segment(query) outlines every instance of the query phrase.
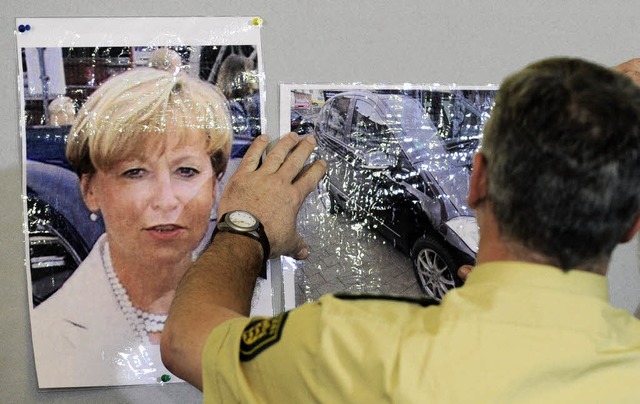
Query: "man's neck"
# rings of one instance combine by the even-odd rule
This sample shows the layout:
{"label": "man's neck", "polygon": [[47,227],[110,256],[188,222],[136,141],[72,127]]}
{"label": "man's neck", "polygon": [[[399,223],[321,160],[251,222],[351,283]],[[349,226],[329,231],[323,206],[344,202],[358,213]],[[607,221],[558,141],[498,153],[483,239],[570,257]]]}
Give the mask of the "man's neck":
{"label": "man's neck", "polygon": [[[527,247],[516,241],[510,240],[501,233],[498,225],[492,212],[484,206],[482,210],[477,212],[480,226],[480,237],[478,253],[476,259],[477,264],[486,263],[496,261],[516,261],[533,263],[547,265],[557,267],[562,267],[558,260],[540,253]],[[606,275],[607,269],[607,262],[592,265],[584,268],[571,268],[590,272]]]}

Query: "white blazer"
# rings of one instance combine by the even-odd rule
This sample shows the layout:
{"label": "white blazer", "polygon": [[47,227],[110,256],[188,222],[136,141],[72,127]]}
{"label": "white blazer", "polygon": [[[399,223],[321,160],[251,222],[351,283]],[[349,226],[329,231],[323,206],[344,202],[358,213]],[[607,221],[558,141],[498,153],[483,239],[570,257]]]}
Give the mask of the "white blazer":
{"label": "white blazer", "polygon": [[102,263],[101,252],[107,236],[103,234],[98,240],[88,256],[58,291],[32,311],[31,320],[33,347],[39,387],[45,388],[104,386],[113,385],[158,383],[163,375],[171,375],[171,381],[178,381],[162,364],[158,345],[144,344],[136,338],[114,295]]}

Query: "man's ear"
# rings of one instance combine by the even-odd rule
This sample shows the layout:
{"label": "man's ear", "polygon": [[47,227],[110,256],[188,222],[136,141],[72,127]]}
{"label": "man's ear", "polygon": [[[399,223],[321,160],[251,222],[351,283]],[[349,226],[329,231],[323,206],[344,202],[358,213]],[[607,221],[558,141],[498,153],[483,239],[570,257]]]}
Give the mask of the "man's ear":
{"label": "man's ear", "polygon": [[473,168],[471,176],[469,193],[468,198],[468,205],[474,210],[480,203],[486,199],[488,190],[487,169],[486,157],[481,152],[477,152],[474,156],[473,161]]}
{"label": "man's ear", "polygon": [[630,241],[640,230],[640,214],[638,214],[632,226],[629,230],[625,235],[621,241],[623,243]]}
{"label": "man's ear", "polygon": [[92,212],[98,212],[100,209],[96,196],[95,191],[95,183],[93,174],[83,174],[80,178],[80,189],[84,202],[88,209]]}

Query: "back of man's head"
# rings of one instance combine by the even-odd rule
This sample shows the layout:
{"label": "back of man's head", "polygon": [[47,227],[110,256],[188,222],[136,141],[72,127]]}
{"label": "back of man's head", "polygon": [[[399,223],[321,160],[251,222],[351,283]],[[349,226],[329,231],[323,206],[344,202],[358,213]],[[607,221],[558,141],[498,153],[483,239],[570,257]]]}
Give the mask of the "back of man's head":
{"label": "back of man's head", "polygon": [[488,168],[488,197],[503,238],[549,258],[550,262],[564,269],[578,268],[591,270],[606,264],[614,247],[624,238],[640,211],[640,88],[626,77],[607,68],[577,59],[555,58],[536,62],[506,79],[501,86],[492,115],[485,128],[482,149]]}

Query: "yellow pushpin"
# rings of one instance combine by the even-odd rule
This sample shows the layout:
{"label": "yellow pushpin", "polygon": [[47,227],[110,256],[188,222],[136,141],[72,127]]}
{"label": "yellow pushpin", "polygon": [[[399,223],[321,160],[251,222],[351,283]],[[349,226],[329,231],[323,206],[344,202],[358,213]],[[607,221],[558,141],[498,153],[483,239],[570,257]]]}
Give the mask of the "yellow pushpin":
{"label": "yellow pushpin", "polygon": [[263,24],[264,20],[260,17],[255,17],[254,19],[253,17],[252,24],[255,26],[257,26],[261,27]]}

